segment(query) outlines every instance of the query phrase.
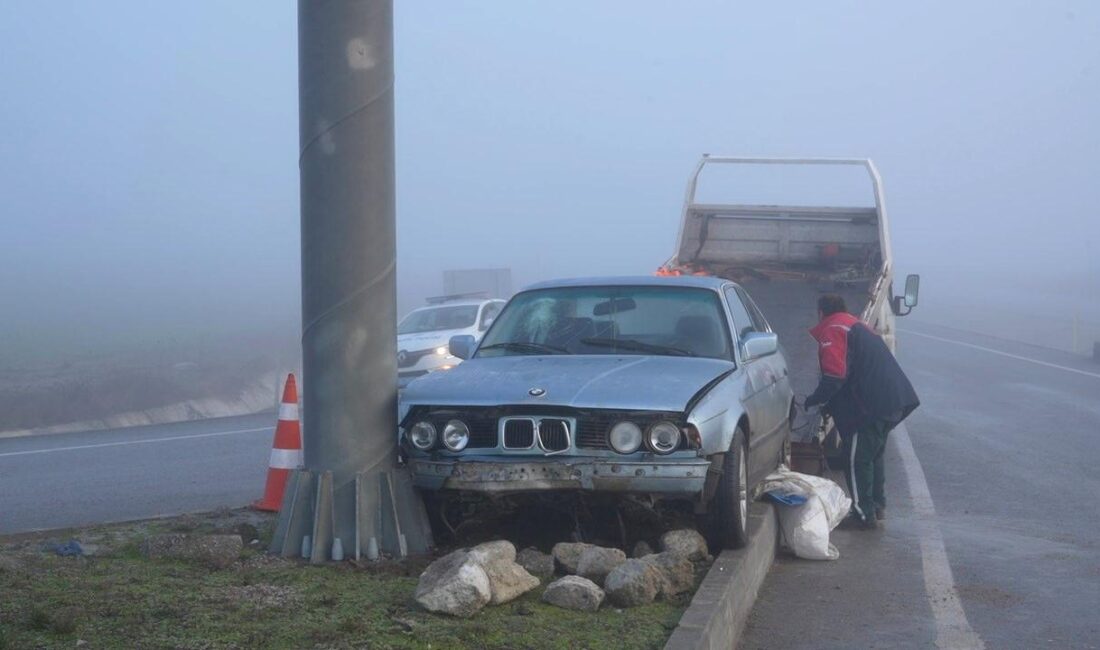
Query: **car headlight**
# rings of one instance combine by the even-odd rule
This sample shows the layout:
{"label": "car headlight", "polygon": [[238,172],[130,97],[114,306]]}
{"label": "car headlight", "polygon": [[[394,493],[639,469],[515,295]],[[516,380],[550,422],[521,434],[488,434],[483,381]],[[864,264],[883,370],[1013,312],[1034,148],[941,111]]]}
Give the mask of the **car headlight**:
{"label": "car headlight", "polygon": [[680,446],[681,438],[681,432],[678,426],[670,422],[662,421],[653,425],[648,432],[648,444],[650,449],[657,454],[668,454],[673,452]]}
{"label": "car headlight", "polygon": [[413,425],[409,432],[408,437],[413,446],[421,450],[429,450],[435,443],[437,433],[434,425],[427,421],[419,421]]}
{"label": "car headlight", "polygon": [[623,421],[614,425],[609,432],[609,442],[611,447],[616,451],[623,454],[629,454],[638,450],[642,443],[643,439],[643,434],[641,428],[635,423],[628,421]]}
{"label": "car headlight", "polygon": [[435,354],[442,356],[449,354],[449,346],[440,346],[435,349]]}
{"label": "car headlight", "polygon": [[450,420],[445,426],[442,438],[444,446],[451,451],[461,451],[467,446],[470,436],[469,430],[466,424],[459,420]]}

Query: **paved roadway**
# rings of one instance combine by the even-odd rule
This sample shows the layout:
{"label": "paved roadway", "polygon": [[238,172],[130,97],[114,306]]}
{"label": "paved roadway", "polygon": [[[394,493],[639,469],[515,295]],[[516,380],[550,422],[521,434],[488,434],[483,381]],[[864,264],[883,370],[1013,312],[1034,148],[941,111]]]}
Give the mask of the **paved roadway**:
{"label": "paved roadway", "polygon": [[892,433],[887,453],[888,519],[882,533],[834,532],[841,557],[836,563],[781,559],[766,580],[742,643],[741,648],[1100,648],[1100,365],[1068,354],[929,325],[903,321],[898,353],[924,404],[908,419],[908,433]]}
{"label": "paved roadway", "polygon": [[[745,648],[960,647],[1017,648],[1100,648],[1100,433],[1100,364],[1053,351],[903,320],[899,355],[924,403],[909,420],[907,433],[894,432],[887,454],[889,518],[882,533],[835,532],[842,558],[834,563],[782,559],[767,579],[741,647]],[[244,505],[260,496],[274,424],[271,414],[151,427],[0,440],[0,534]]]}
{"label": "paved roadway", "polygon": [[142,518],[245,505],[261,496],[273,437],[275,413],[113,430],[0,439],[0,534]]}

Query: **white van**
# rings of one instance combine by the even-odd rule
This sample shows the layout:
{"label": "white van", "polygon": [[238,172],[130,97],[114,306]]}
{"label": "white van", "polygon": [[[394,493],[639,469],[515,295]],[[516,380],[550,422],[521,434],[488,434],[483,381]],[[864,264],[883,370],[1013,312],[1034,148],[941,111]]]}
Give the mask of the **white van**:
{"label": "white van", "polygon": [[479,340],[505,304],[505,300],[495,299],[442,298],[429,299],[430,305],[410,312],[398,325],[398,387],[403,388],[412,380],[436,370],[448,369],[462,361],[449,353],[448,343],[452,336],[471,335]]}

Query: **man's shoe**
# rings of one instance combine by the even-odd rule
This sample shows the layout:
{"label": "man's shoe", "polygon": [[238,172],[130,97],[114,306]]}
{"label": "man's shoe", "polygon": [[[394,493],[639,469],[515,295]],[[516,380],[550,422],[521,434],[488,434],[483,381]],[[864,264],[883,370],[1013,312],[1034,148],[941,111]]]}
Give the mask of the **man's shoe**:
{"label": "man's shoe", "polygon": [[875,506],[875,518],[880,521],[885,519],[885,506]]}
{"label": "man's shoe", "polygon": [[837,528],[844,530],[852,530],[861,529],[864,525],[864,519],[854,512],[848,515],[838,524]]}

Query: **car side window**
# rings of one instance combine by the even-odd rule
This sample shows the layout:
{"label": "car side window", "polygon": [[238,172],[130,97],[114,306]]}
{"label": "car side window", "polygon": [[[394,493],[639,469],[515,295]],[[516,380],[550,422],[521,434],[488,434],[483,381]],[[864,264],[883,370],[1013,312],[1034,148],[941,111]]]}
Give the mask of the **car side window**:
{"label": "car side window", "polygon": [[759,308],[747,293],[742,289],[738,288],[736,293],[741,297],[744,304],[748,309],[754,325],[754,331],[762,332],[766,332],[770,331],[770,327]]}
{"label": "car side window", "polygon": [[490,326],[500,312],[503,304],[499,302],[491,302],[484,306],[479,324],[479,330],[484,331]]}
{"label": "car side window", "polygon": [[731,287],[725,291],[734,323],[738,340],[742,339],[748,334],[757,330],[749,311],[738,293]]}

